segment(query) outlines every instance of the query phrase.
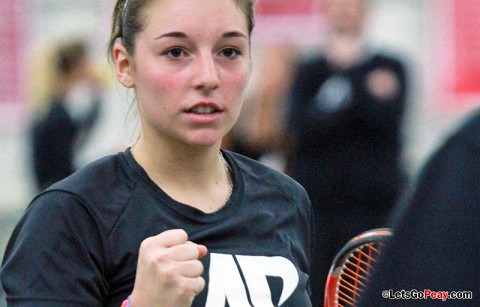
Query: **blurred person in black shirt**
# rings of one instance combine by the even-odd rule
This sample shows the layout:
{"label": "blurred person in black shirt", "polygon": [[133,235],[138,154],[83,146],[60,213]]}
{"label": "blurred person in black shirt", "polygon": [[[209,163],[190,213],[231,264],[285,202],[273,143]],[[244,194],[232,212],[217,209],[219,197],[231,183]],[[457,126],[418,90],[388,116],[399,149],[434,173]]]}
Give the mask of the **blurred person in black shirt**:
{"label": "blurred person in black shirt", "polygon": [[52,93],[48,98],[48,107],[35,118],[31,133],[33,157],[33,167],[37,188],[41,190],[73,173],[76,169],[75,164],[75,156],[77,151],[84,142],[100,113],[100,90],[99,83],[95,79],[91,63],[88,57],[87,44],[81,40],[70,40],[59,45],[54,54],[54,81]]}
{"label": "blurred person in black shirt", "polygon": [[288,110],[289,136],[286,172],[303,185],[311,198],[315,213],[316,244],[312,259],[312,280],[313,306],[322,306],[325,281],[334,256],[349,239],[365,230],[383,226],[402,186],[403,178],[400,161],[401,145],[401,122],[406,102],[407,77],[403,63],[393,56],[378,52],[369,47],[364,38],[363,32],[369,4],[363,0],[328,0],[326,4],[326,15],[329,25],[325,47],[318,55],[300,64],[293,85]]}

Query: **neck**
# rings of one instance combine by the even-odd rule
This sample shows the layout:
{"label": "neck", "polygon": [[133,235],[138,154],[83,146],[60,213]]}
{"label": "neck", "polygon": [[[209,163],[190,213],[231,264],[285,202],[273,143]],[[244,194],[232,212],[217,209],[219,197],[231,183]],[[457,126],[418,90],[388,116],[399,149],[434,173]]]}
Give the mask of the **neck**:
{"label": "neck", "polygon": [[62,99],[64,99],[67,94],[71,89],[72,87],[72,83],[71,78],[67,77],[69,76],[65,76],[60,78],[57,80],[56,89],[56,93],[55,91],[56,96]]}
{"label": "neck", "polygon": [[364,46],[362,38],[358,36],[346,35],[338,35],[338,33],[331,36],[330,37],[326,45],[326,55],[331,63],[338,68],[343,69],[347,69],[359,63],[364,55]]}
{"label": "neck", "polygon": [[132,150],[132,153],[135,159],[142,167],[153,181],[165,192],[174,199],[182,203],[188,204],[201,210],[207,212],[212,212],[218,210],[224,203],[230,190],[229,180],[222,160],[219,154],[220,146],[220,142],[213,146],[202,148],[194,147],[183,144],[153,143],[144,138],[142,136]]}
{"label": "neck", "polygon": [[174,178],[204,176],[212,173],[212,169],[214,169],[218,166],[219,158],[220,143],[210,147],[202,148],[191,146],[177,142],[173,145],[166,142],[156,143],[150,142],[142,136],[131,151],[139,164],[150,174],[165,174],[168,176],[175,175]]}

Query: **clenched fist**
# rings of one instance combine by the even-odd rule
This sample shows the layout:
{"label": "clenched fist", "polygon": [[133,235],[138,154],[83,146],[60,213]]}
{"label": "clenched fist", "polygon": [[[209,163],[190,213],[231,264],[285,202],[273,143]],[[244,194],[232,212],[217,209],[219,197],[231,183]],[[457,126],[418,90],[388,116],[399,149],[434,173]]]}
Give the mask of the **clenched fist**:
{"label": "clenched fist", "polygon": [[198,260],[207,254],[207,249],[205,246],[196,244],[189,241],[187,233],[181,229],[176,229],[163,232],[156,236],[145,239],[140,246],[138,263],[134,288],[131,297],[131,301],[132,307],[168,307],[173,306],[178,307],[191,306],[194,297],[202,291],[205,285],[205,281],[201,276],[203,269],[203,264]]}

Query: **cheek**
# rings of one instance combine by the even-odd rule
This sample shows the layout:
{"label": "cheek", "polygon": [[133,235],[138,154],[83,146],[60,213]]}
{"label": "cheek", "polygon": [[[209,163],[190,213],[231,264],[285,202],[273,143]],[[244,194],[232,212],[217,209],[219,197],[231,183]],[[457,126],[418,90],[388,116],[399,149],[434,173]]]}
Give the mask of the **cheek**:
{"label": "cheek", "polygon": [[156,74],[151,74],[145,73],[141,75],[137,75],[136,84],[136,91],[138,102],[142,114],[142,117],[148,121],[152,121],[157,122],[169,114],[169,106],[172,104],[169,102],[175,99],[169,95],[171,95],[172,91],[168,89],[175,87],[175,81],[170,78]]}
{"label": "cheek", "polygon": [[159,74],[158,72],[146,70],[144,74],[137,76],[136,84],[137,94],[141,104],[150,105],[162,108],[162,109],[166,108],[171,102],[176,100],[174,96],[175,94],[181,92],[178,90],[181,85],[181,81],[170,74]]}
{"label": "cheek", "polygon": [[138,80],[142,83],[147,84],[154,92],[163,93],[167,93],[175,89],[180,86],[180,79],[175,77],[171,74],[163,73],[157,73],[159,72],[154,70],[152,71],[147,71],[143,78],[145,80]]}
{"label": "cheek", "polygon": [[250,75],[248,69],[246,69],[242,71],[231,75],[227,82],[228,82],[228,86],[231,90],[231,94],[234,98],[236,96],[241,99],[246,88],[248,84]]}
{"label": "cheek", "polygon": [[232,105],[231,108],[233,118],[236,122],[240,114],[243,105],[244,99],[244,93],[249,81],[249,75],[248,73],[244,75],[240,74],[234,77],[230,81],[230,89],[229,93],[231,100]]}

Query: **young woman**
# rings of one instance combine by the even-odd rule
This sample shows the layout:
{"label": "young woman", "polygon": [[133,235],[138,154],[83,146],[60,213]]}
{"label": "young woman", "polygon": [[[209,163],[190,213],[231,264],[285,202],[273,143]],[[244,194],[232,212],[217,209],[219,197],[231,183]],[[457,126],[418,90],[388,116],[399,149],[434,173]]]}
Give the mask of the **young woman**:
{"label": "young woman", "polygon": [[142,127],[141,135],[134,146],[119,154],[101,159],[51,187],[34,199],[13,234],[5,254],[1,275],[8,302],[16,306],[118,306],[122,304],[133,306],[310,306],[309,289],[309,262],[311,231],[311,211],[309,199],[304,189],[291,179],[252,160],[220,149],[221,141],[237,119],[242,105],[242,95],[250,76],[250,37],[253,26],[253,0],[119,0],[115,8],[111,46],[116,76],[122,85],[135,90]]}

